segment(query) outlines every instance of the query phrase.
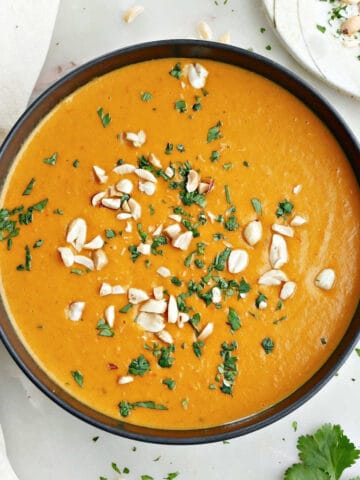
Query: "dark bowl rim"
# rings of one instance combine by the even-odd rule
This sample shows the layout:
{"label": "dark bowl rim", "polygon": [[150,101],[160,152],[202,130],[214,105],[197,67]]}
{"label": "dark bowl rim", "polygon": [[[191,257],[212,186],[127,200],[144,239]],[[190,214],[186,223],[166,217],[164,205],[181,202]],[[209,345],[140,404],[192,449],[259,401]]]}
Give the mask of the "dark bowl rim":
{"label": "dark bowl rim", "polygon": [[[319,374],[334,356],[345,338],[355,317],[359,310],[359,305],[345,333],[338,345],[318,371],[303,385],[285,399],[259,413],[260,414],[270,414],[261,420],[247,426],[241,426],[241,421],[234,421],[229,424],[200,429],[186,430],[157,429],[135,425],[135,432],[122,427],[134,427],[134,425],[119,421],[119,425],[115,427],[93,418],[70,405],[49,388],[43,384],[24,362],[6,335],[0,321],[0,338],[10,355],[26,376],[49,398],[66,411],[89,424],[102,430],[128,439],[157,444],[188,445],[205,444],[227,440],[259,430],[283,418],[301,406],[316,394],[334,375],[352,352],[360,338],[360,327],[355,331],[347,341],[346,345],[335,363],[324,372],[319,380],[292,402],[275,413],[271,413],[272,408],[280,405],[301,390],[305,389],[314,376]],[[178,48],[195,47],[205,50],[228,52],[252,61],[258,65],[262,64],[269,69],[270,75],[260,73],[247,66],[240,67],[266,78],[277,84],[273,77],[274,71],[291,80],[297,87],[319,103],[330,117],[340,126],[355,152],[360,153],[360,145],[355,135],[329,101],[307,82],[284,66],[272,60],[251,51],[235,46],[201,40],[176,39],[145,42],[118,49],[95,58],[75,68],[51,85],[29,105],[13,126],[0,147],[0,160],[16,134],[23,124],[47,98],[52,96],[61,86],[75,79],[82,73],[109,60],[135,52],[139,52],[143,55],[149,50],[160,47]],[[279,85],[310,108],[323,122],[341,144],[336,132],[312,105],[285,85]],[[234,65],[236,64],[228,61],[216,58],[213,54],[209,56],[205,55],[182,56],[188,58],[208,59]],[[156,56],[125,63],[124,66],[158,58],[175,58],[183,55],[171,55],[161,57]],[[100,77],[109,71],[101,71],[94,78]],[[233,426],[232,430],[226,430],[227,426]],[[77,401],[81,407],[84,403]],[[250,419],[258,415],[254,413]],[[359,177],[354,171],[359,183]],[[225,430],[219,433],[220,428]]]}

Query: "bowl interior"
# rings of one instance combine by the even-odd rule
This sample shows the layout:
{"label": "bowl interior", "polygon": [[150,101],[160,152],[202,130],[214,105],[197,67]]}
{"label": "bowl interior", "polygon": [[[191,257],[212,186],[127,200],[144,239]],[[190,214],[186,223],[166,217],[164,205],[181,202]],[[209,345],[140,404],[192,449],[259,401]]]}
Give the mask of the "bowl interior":
{"label": "bowl interior", "polygon": [[[108,54],[77,69],[53,85],[30,106],[11,131],[0,150],[0,177],[3,183],[13,161],[25,140],[45,115],[64,98],[78,88],[95,78],[123,66],[152,59],[174,57],[207,58],[239,66],[266,77],[287,90],[309,107],[327,126],[339,143],[352,166],[358,182],[360,178],[360,150],[357,142],[343,122],[327,103],[307,85],[285,69],[268,60],[249,52],[236,48],[203,41],[173,40],[145,44],[128,48]],[[322,367],[300,388],[288,397],[274,406],[252,416],[229,424],[204,429],[188,430],[162,430],[133,425],[104,415],[83,404],[71,396],[52,380],[48,376],[37,364],[22,343],[7,315],[3,302],[0,303],[0,336],[11,355],[29,378],[47,395],[59,405],[76,416],[106,431],[137,440],[161,443],[183,444],[204,443],[222,440],[245,434],[263,427],[279,419],[301,405],[319,390],[332,376],[355,346],[360,334],[360,310],[359,305],[344,336],[333,353]]]}

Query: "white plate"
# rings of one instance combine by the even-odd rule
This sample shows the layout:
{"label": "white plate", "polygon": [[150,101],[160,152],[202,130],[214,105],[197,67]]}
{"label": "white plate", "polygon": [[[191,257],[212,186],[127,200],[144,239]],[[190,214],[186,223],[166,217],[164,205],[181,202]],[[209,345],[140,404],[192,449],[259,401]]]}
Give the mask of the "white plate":
{"label": "white plate", "polygon": [[[360,44],[350,48],[345,46],[342,39],[337,35],[336,30],[340,27],[342,20],[336,20],[329,25],[329,10],[336,7],[337,3],[331,4],[317,0],[262,0],[264,9],[273,27],[282,41],[294,58],[310,72],[336,88],[360,100],[360,62],[357,58],[360,54]],[[357,6],[348,6],[348,12],[353,14],[357,12]],[[324,34],[318,29],[317,25],[327,28]]]}

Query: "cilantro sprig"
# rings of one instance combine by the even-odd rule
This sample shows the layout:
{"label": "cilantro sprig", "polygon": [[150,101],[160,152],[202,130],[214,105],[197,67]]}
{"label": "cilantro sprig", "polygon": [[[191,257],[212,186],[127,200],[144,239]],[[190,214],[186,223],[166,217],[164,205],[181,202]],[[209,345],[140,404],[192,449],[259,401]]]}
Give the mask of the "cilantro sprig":
{"label": "cilantro sprig", "polygon": [[[325,424],[312,435],[306,435],[299,437],[297,445],[301,462],[290,467],[285,473],[284,480],[339,480],[344,470],[354,464],[356,460],[360,457],[360,452],[344,433],[339,425]],[[358,477],[351,480],[358,480],[360,477]]]}

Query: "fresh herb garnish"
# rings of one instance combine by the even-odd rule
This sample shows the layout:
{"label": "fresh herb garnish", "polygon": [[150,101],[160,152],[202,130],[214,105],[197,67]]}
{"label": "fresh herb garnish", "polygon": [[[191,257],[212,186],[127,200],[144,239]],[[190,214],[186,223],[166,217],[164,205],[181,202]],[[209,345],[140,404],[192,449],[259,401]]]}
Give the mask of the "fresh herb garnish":
{"label": "fresh herb garnish", "polygon": [[211,162],[213,162],[217,161],[220,157],[220,152],[215,150],[216,151],[212,151],[210,157]]}
{"label": "fresh herb garnish", "polygon": [[223,271],[225,268],[226,261],[227,261],[230,255],[231,251],[231,249],[227,247],[226,249],[221,252],[218,253],[215,258],[213,262],[213,264],[214,268],[218,271]]}
{"label": "fresh herb garnish", "polygon": [[134,306],[130,303],[127,304],[119,310],[119,313],[125,313],[129,312],[129,310]]}
{"label": "fresh herb garnish", "polygon": [[49,157],[44,159],[43,162],[46,164],[53,166],[56,164],[58,154],[56,153],[53,154],[53,155]]}
{"label": "fresh herb garnish", "polygon": [[116,237],[116,232],[114,230],[110,229],[105,229],[105,235],[107,239],[111,239],[115,237]]}
{"label": "fresh herb garnish", "polygon": [[26,187],[22,194],[24,196],[30,195],[31,193],[36,180],[34,179],[36,178],[32,178]]}
{"label": "fresh herb garnish", "polygon": [[222,126],[222,122],[220,120],[217,124],[212,127],[211,126],[208,130],[207,139],[207,143],[209,143],[215,140],[222,138],[222,133],[221,135],[220,127]]}
{"label": "fresh herb garnish", "polygon": [[[360,452],[344,433],[339,425],[325,424],[312,435],[305,435],[298,438],[297,446],[301,462],[290,467],[285,473],[284,480],[338,480],[341,476],[344,470],[354,464],[356,460],[360,457]],[[357,477],[352,480],[360,479]]]}
{"label": "fresh herb garnish", "polygon": [[126,417],[130,415],[131,411],[139,407],[144,408],[146,408],[156,410],[167,410],[169,409],[165,406],[161,404],[157,404],[153,401],[148,401],[136,402],[132,403],[124,401],[122,401],[118,404],[121,416]]}
{"label": "fresh herb garnish", "polygon": [[177,144],[176,147],[177,150],[181,153],[185,152],[185,148],[183,144]]}
{"label": "fresh herb garnish", "polygon": [[174,345],[170,345],[167,347],[162,347],[160,351],[160,356],[158,359],[158,365],[162,368],[170,368],[176,359],[170,355],[175,351],[175,347]]}
{"label": "fresh herb garnish", "polygon": [[187,110],[187,106],[185,101],[183,100],[178,100],[180,101],[176,101],[174,105],[175,110],[176,110],[181,113],[185,113]]}
{"label": "fresh herb garnish", "polygon": [[196,357],[201,357],[202,353],[202,349],[204,346],[205,345],[203,341],[196,341],[198,342],[193,342],[192,347],[193,345],[193,350]]}
{"label": "fresh herb garnish", "polygon": [[258,296],[255,301],[256,308],[260,309],[260,304],[263,302],[267,303],[267,296],[260,292],[258,292]]}
{"label": "fresh herb garnish", "polygon": [[237,219],[235,215],[231,215],[224,223],[224,228],[225,226],[226,230],[231,231],[237,230],[239,227],[239,223],[238,225]]}
{"label": "fresh herb garnish", "polygon": [[173,149],[173,144],[168,142],[166,145],[164,153],[167,155],[170,155],[172,153]]}
{"label": "fresh herb garnish", "polygon": [[238,314],[234,309],[230,307],[229,310],[229,312],[227,318],[228,321],[227,322],[230,326],[232,331],[236,331],[241,328],[241,323],[240,318]]}
{"label": "fresh herb garnish", "polygon": [[121,472],[116,463],[114,462],[112,462],[111,467],[112,465],[112,469],[117,473],[121,474]]}
{"label": "fresh herb garnish", "polygon": [[230,343],[222,342],[220,354],[223,360],[222,364],[218,365],[218,372],[222,377],[222,381],[220,377],[219,380],[221,383],[220,390],[226,394],[232,395],[235,379],[238,374],[237,362],[238,358],[231,353],[237,349],[237,342],[234,341]]}
{"label": "fresh herb garnish", "polygon": [[139,235],[142,242],[145,242],[147,238],[147,233],[142,230],[142,225],[143,224],[139,223],[137,225],[137,230]]}
{"label": "fresh herb garnish", "polygon": [[83,376],[79,371],[75,370],[76,371],[71,371],[71,374],[77,384],[82,388],[83,386]]}
{"label": "fresh herb garnish", "polygon": [[162,255],[163,253],[163,251],[157,247],[162,246],[167,244],[168,242],[166,237],[162,235],[158,235],[160,236],[155,237],[151,245],[151,253],[154,255]]}
{"label": "fresh herb garnish", "polygon": [[285,199],[283,201],[279,202],[278,207],[276,211],[276,215],[278,218],[283,217],[284,219],[288,218],[286,217],[291,214],[294,207],[294,206],[289,200]]}
{"label": "fresh herb garnish", "polygon": [[173,67],[169,73],[172,76],[177,79],[178,79],[182,76],[182,72],[180,63],[176,63],[174,67]]}
{"label": "fresh herb garnish", "polygon": [[223,164],[223,168],[224,170],[228,170],[232,168],[233,166],[232,162],[228,162],[230,163]]}
{"label": "fresh herb garnish", "polygon": [[27,244],[25,247],[25,269],[26,271],[30,271],[31,270],[31,266],[32,256],[30,252],[30,248]]}
{"label": "fresh herb garnish", "polygon": [[96,330],[98,330],[98,335],[101,336],[108,337],[112,337],[114,336],[114,332],[110,327],[105,321],[104,319],[99,319],[96,326]]}
{"label": "fresh herb garnish", "polygon": [[260,216],[262,215],[262,208],[260,200],[256,198],[252,198],[251,201],[251,203],[256,213]]}
{"label": "fresh herb garnish", "polygon": [[225,236],[221,233],[216,233],[212,235],[214,236],[213,237],[214,241],[219,241],[223,239],[224,237]]}
{"label": "fresh herb garnish", "polygon": [[150,92],[143,92],[141,95],[141,100],[145,102],[147,102],[151,100],[152,100],[153,96]]}
{"label": "fresh herb garnish", "polygon": [[225,185],[224,187],[225,193],[225,197],[228,204],[231,204],[231,200],[230,191],[228,185]]}
{"label": "fresh herb garnish", "polygon": [[130,257],[134,264],[136,260],[137,260],[140,255],[141,257],[141,251],[140,253],[137,249],[137,246],[133,245],[130,245],[128,248],[129,253],[130,251]]}
{"label": "fresh herb garnish", "polygon": [[277,325],[282,322],[286,320],[287,319],[287,315],[285,315],[283,316],[278,319],[274,321],[273,320],[273,324]]}
{"label": "fresh herb garnish", "polygon": [[168,473],[166,477],[165,476],[164,480],[172,480],[176,478],[179,474],[179,472],[171,472],[173,473]]}
{"label": "fresh herb garnish", "polygon": [[155,213],[155,209],[151,203],[149,206],[149,211],[150,215],[154,215]]}
{"label": "fresh herb garnish", "polygon": [[62,210],[58,208],[53,210],[53,214],[62,215],[64,214],[63,210]]}
{"label": "fresh herb garnish", "polygon": [[79,160],[76,159],[72,164],[72,165],[74,168],[78,168],[79,164]]}
{"label": "fresh herb garnish", "polygon": [[283,307],[283,302],[280,300],[279,300],[276,306],[275,311],[281,310]]}
{"label": "fresh herb garnish", "polygon": [[325,33],[326,31],[326,27],[318,24],[316,26],[318,30],[322,33]]}
{"label": "fresh herb garnish", "polygon": [[167,386],[169,390],[174,390],[176,386],[176,382],[172,379],[171,378],[167,378],[162,380],[162,383]]}
{"label": "fresh herb garnish", "polygon": [[74,268],[70,270],[70,273],[73,274],[79,275],[83,275],[84,271],[83,273],[83,270],[75,268]]}
{"label": "fresh herb garnish", "polygon": [[140,356],[132,360],[130,364],[129,363],[128,373],[133,375],[136,376],[144,376],[145,374],[146,373],[150,371],[150,365],[147,359],[141,354]]}
{"label": "fresh herb garnish", "polygon": [[181,402],[181,404],[184,410],[187,410],[188,409],[188,405],[189,403],[188,399],[183,399]]}
{"label": "fresh herb garnish", "polygon": [[182,286],[182,281],[178,278],[176,277],[172,277],[171,280],[172,283],[177,286]]}
{"label": "fresh herb garnish", "polygon": [[33,245],[33,248],[38,248],[42,246],[44,242],[42,239],[37,240]]}
{"label": "fresh herb garnish", "polygon": [[105,128],[109,125],[111,121],[111,117],[109,113],[107,113],[105,114],[102,107],[100,107],[97,111],[97,113],[101,121],[104,128]]}
{"label": "fresh herb garnish", "polygon": [[273,340],[269,337],[262,339],[261,345],[263,348],[266,354],[271,354],[275,346]]}

